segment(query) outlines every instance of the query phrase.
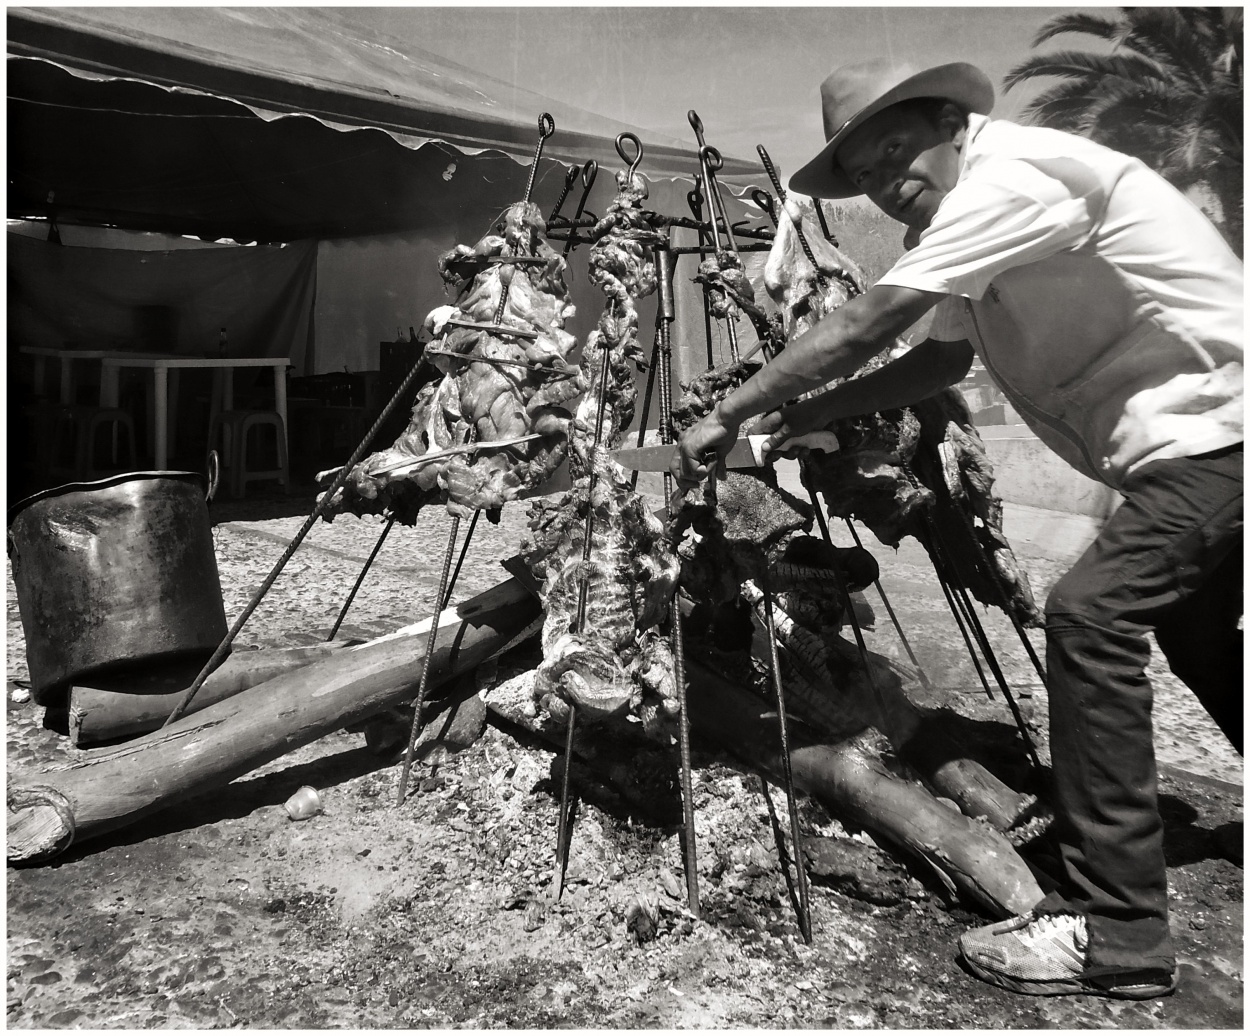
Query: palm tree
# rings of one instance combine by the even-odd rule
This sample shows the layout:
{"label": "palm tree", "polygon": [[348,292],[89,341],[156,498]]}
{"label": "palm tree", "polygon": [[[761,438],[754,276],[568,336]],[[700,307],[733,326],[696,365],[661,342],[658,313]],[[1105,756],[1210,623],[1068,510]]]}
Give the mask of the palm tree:
{"label": "palm tree", "polygon": [[1075,132],[1139,158],[1180,189],[1203,188],[1218,201],[1223,230],[1238,254],[1242,255],[1243,163],[1242,10],[1238,8],[1184,8],[1140,7],[1120,9],[1114,16],[1069,12],[1046,21],[1031,43],[1035,47],[1064,33],[1081,33],[1111,43],[1110,52],[1068,50],[1033,55],[1011,68],[1004,79],[1004,89],[1045,77],[1059,79],[1024,106],[1022,119]]}

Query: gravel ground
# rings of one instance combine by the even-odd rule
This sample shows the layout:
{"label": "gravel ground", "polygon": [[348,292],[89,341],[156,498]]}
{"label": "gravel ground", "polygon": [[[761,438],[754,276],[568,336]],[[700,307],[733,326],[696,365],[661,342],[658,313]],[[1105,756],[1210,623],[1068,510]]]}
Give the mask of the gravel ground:
{"label": "gravel ground", "polygon": [[[1170,1000],[1123,1005],[1084,998],[1030,999],[1000,993],[970,978],[952,961],[952,943],[962,928],[988,920],[946,897],[928,876],[882,853],[876,890],[813,879],[814,944],[804,945],[795,924],[771,831],[770,807],[785,818],[785,797],[697,745],[695,795],[703,917],[685,911],[681,844],[675,827],[649,822],[594,789],[591,775],[575,828],[567,891],[558,904],[550,897],[560,753],[492,725],[469,750],[417,773],[417,792],[399,812],[393,805],[399,767],[348,731],[327,736],[208,794],[66,853],[50,866],[8,870],[8,1026],[15,1028],[766,1027],[887,1028],[1242,1028],[1242,874],[1217,835],[1240,828],[1242,765],[1182,686],[1156,664],[1156,719],[1175,933],[1185,986]],[[244,628],[239,645],[278,646],[324,640],[383,524],[349,517],[318,524]],[[352,607],[341,635],[373,638],[430,614],[450,523],[431,509],[415,529],[394,528]],[[876,547],[884,584],[930,679],[950,695],[983,699],[922,552],[907,545],[897,553]],[[215,540],[228,620],[238,615],[304,519],[312,498],[214,504]],[[13,777],[86,756],[40,725],[42,712],[25,699],[25,647],[9,573],[7,602],[8,770]],[[499,561],[517,552],[525,510],[515,506],[497,527],[480,522],[454,594],[461,600],[502,580]],[[1010,623],[984,617],[1000,660],[1043,742],[1044,694]],[[804,798],[799,805],[804,834],[872,842]],[[326,811],[303,824],[290,822],[281,804],[302,783],[319,787]],[[1065,566],[1061,562],[1021,555],[1039,599]],[[657,938],[641,945],[636,935],[639,907],[654,903]],[[896,637],[879,621],[870,646],[884,653],[901,653]]]}

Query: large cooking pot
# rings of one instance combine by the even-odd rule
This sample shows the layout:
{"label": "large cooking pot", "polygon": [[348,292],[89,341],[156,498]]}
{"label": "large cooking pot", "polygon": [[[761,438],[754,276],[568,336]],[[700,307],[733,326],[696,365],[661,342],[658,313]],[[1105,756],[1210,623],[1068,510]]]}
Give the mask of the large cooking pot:
{"label": "large cooking pot", "polygon": [[131,472],[94,482],[68,484],[32,495],[13,505],[8,511],[8,548],[25,637],[32,695],[38,704],[59,706],[70,683],[88,675],[141,662],[199,658],[205,662],[225,636],[227,628],[206,500],[204,477],[191,471]]}

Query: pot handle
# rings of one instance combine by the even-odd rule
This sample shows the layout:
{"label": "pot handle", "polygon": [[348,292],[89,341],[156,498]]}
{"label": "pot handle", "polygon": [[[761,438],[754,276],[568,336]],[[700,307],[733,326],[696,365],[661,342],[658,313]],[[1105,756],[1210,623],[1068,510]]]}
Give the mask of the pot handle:
{"label": "pot handle", "polygon": [[220,472],[220,462],[218,452],[214,449],[209,451],[207,462],[207,471],[208,485],[205,500],[206,504],[211,503],[218,488]]}

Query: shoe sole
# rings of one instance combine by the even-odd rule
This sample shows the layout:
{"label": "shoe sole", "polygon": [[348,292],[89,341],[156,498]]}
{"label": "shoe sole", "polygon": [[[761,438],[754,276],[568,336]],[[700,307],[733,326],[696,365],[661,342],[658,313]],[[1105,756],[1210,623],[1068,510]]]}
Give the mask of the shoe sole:
{"label": "shoe sole", "polygon": [[1137,1001],[1165,997],[1176,991],[1176,982],[1104,988],[1077,978],[1039,982],[1015,978],[981,966],[962,955],[962,961],[974,975],[987,983],[1010,991],[1033,996],[1088,995],[1113,999]]}

